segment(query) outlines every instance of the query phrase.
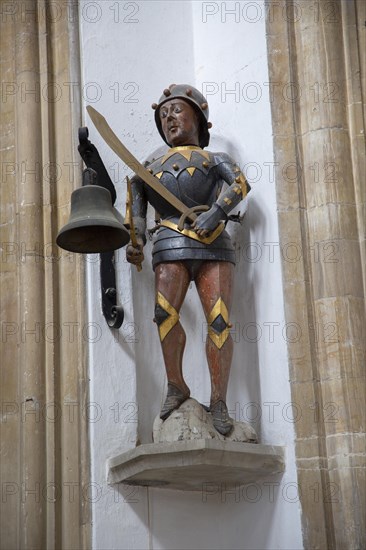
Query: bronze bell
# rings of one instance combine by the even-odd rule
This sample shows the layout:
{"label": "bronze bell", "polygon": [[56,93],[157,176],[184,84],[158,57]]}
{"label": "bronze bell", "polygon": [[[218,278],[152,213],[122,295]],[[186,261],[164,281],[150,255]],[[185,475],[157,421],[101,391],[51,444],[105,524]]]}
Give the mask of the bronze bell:
{"label": "bronze bell", "polygon": [[72,193],[71,198],[71,211],[69,221],[59,232],[56,239],[57,245],[66,250],[79,253],[98,253],[110,251],[120,248],[127,244],[130,239],[129,233],[123,224],[123,217],[113,206],[110,192],[106,188],[96,185],[96,172],[90,168],[83,170],[83,186]]}

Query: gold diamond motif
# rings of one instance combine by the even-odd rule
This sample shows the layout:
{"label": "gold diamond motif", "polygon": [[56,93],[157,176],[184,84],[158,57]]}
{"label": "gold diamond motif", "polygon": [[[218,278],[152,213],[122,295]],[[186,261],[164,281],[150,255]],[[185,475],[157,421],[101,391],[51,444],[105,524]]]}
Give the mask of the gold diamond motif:
{"label": "gold diamond motif", "polygon": [[[217,347],[221,349],[230,334],[230,330],[228,325],[229,317],[228,311],[226,306],[224,302],[221,297],[220,297],[211,311],[207,319],[208,325],[208,335]],[[214,321],[220,314],[227,326],[221,333],[217,334],[211,326]]]}
{"label": "gold diamond motif", "polygon": [[158,327],[160,339],[162,342],[166,336],[179,321],[179,315],[175,309],[158,290],[157,297],[157,302],[169,315]]}
{"label": "gold diamond motif", "polygon": [[195,167],[189,167],[185,170],[187,170],[191,177],[192,177],[196,169]]}

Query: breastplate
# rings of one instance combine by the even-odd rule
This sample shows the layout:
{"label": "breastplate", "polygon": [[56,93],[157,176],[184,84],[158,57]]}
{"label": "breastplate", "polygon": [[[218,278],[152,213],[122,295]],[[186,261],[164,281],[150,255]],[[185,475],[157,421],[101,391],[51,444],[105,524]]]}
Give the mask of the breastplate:
{"label": "breastplate", "polygon": [[[190,146],[172,148],[165,156],[158,159],[150,164],[149,169],[155,177],[159,179],[161,184],[184,203],[187,207],[191,207],[199,205],[206,205],[211,206],[216,199],[220,191],[222,184],[221,179],[217,177],[217,173],[214,159],[210,153],[199,148],[195,148]],[[146,186],[146,192],[148,200],[160,214],[163,218],[174,214],[175,210],[162,199],[159,195]]]}

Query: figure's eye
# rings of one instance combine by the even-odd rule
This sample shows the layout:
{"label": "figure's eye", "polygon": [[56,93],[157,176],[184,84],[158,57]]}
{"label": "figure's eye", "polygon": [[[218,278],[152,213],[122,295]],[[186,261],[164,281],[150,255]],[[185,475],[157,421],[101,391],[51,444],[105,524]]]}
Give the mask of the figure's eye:
{"label": "figure's eye", "polygon": [[162,110],[161,112],[160,110],[160,118],[166,118],[167,114],[167,111],[166,110]]}
{"label": "figure's eye", "polygon": [[177,113],[181,112],[182,110],[180,106],[177,106],[174,108],[174,112]]}

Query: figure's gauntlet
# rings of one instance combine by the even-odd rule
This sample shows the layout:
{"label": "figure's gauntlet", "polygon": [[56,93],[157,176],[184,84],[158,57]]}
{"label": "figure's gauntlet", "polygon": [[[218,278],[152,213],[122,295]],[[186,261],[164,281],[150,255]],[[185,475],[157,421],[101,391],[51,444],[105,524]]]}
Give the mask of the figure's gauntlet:
{"label": "figure's gauntlet", "polygon": [[127,245],[126,252],[126,258],[128,262],[133,264],[135,265],[139,265],[143,262],[144,258],[143,247],[144,249],[144,244],[143,240],[139,237],[137,235],[136,240],[136,244],[134,247],[131,243]]}
{"label": "figure's gauntlet", "polygon": [[197,230],[203,230],[211,232],[216,228],[221,220],[226,220],[227,218],[225,213],[219,205],[215,203],[207,212],[204,212],[198,216],[194,224],[194,228]]}
{"label": "figure's gauntlet", "polygon": [[229,187],[225,192],[221,194],[215,204],[227,215],[233,208],[239,204],[242,199],[246,196],[250,188],[243,174],[239,170],[235,175],[234,181],[232,183]]}

